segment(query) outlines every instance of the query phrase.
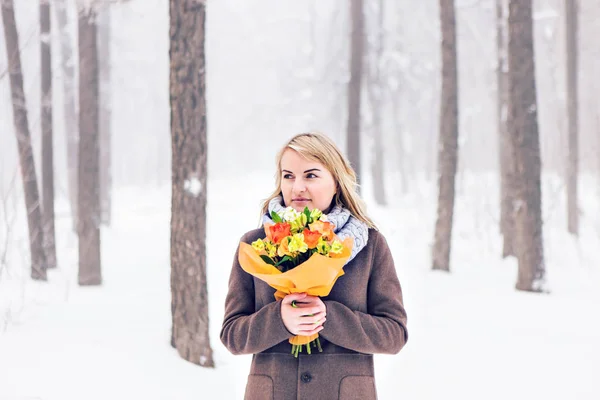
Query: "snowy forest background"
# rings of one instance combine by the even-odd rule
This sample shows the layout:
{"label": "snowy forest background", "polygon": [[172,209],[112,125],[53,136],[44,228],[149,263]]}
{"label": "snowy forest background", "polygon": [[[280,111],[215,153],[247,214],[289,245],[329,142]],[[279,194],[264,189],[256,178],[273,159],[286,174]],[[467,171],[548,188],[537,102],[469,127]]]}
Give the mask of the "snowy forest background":
{"label": "snowy forest background", "polygon": [[[248,358],[230,356],[218,340],[228,272],[239,236],[257,225],[259,203],[271,190],[275,153],[295,133],[316,130],[327,134],[345,149],[350,49],[349,1],[235,0],[207,1],[205,36],[208,142],[207,263],[211,345],[215,355],[215,370],[200,368],[179,358],[170,345],[169,240],[171,157],[169,78],[169,0],[128,0],[110,4],[110,160],[112,224],[102,228],[103,286],[91,288],[77,285],[77,236],[73,231],[69,200],[61,48],[55,12],[51,14],[56,239],[58,268],[49,272],[47,283],[31,281],[29,243],[9,85],[5,40],[0,42],[0,400],[36,396],[43,399],[77,399],[91,380],[78,371],[84,364],[108,385],[85,397],[201,399],[212,388],[228,399],[242,398]],[[533,0],[535,63],[542,170],[544,236],[549,294],[516,294],[516,259],[502,259],[502,240],[499,230],[499,164],[496,77],[496,2],[492,0],[455,0],[458,57],[459,147],[451,273],[443,276],[430,271],[436,201],[441,69],[439,3],[435,0],[365,0],[366,44],[361,123],[363,196],[391,245],[405,294],[409,323],[409,343],[399,355],[377,357],[378,388],[381,399],[461,397],[466,398],[599,398],[600,386],[593,381],[600,371],[600,324],[593,319],[594,305],[600,304],[600,257],[596,250],[600,236],[600,58],[600,2],[579,0],[579,210],[582,225],[578,238],[567,233],[565,174],[567,159],[565,0]],[[14,0],[27,109],[38,180],[41,175],[40,52],[39,1]],[[386,204],[376,204],[370,175],[375,124],[370,94],[375,86],[381,95],[381,130],[384,142]],[[76,55],[77,21],[75,2],[68,1],[69,30]],[[64,387],[64,376],[79,377],[81,382]],[[374,66],[379,65],[380,84],[372,85]],[[80,352],[90,352],[92,359],[80,358]],[[230,216],[235,206],[243,216]],[[221,228],[224,220],[235,228]]]}
{"label": "snowy forest background", "polygon": [[[323,3],[264,0],[252,3],[230,0],[211,3],[207,21],[206,57],[211,71],[207,78],[209,125],[209,168],[216,173],[230,173],[237,161],[258,170],[272,171],[274,154],[286,138],[295,133],[315,129],[331,135],[341,147],[345,146],[345,92],[349,72],[348,13],[345,1],[337,0]],[[112,152],[114,186],[160,184],[170,179],[168,70],[168,0],[131,0],[113,6],[111,12],[111,94],[114,132]],[[419,172],[431,177],[435,175],[436,145],[439,119],[440,41],[439,16],[437,0],[385,2],[382,73],[386,84],[383,90],[387,98],[384,130],[390,171],[398,173],[400,163],[408,173]],[[490,0],[456,2],[460,122],[460,170],[495,172],[497,167],[496,98],[495,2]],[[559,0],[538,0],[534,2],[536,74],[543,164],[545,171],[562,173],[565,159],[566,121],[564,2]],[[596,43],[600,28],[596,20],[600,6],[597,2],[582,0],[580,8],[580,117],[582,170],[594,174],[598,169],[598,104],[599,49]],[[15,0],[16,16],[20,35],[26,92],[33,134],[38,136],[33,145],[39,155],[39,30],[37,1]],[[54,33],[54,77],[56,180],[57,192],[66,190],[65,140],[62,136],[60,47],[59,36]],[[7,78],[4,74],[1,84],[4,96],[1,109],[3,181],[8,181],[17,165]],[[377,18],[374,2],[367,1],[368,24]],[[365,137],[369,137],[369,113],[364,117]],[[400,179],[390,173],[390,186],[400,186]],[[69,25],[75,41],[77,29],[75,19]],[[6,71],[6,53],[2,41],[2,65]],[[396,155],[400,145],[405,150],[404,158]],[[70,17],[75,18],[75,7],[69,7]],[[396,102],[393,114],[391,100]],[[367,26],[373,36],[373,26]]]}

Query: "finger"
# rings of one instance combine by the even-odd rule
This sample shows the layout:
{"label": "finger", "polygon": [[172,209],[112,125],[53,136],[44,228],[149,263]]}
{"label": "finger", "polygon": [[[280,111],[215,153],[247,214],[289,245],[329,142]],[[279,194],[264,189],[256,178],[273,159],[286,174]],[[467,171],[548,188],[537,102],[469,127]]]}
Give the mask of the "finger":
{"label": "finger", "polygon": [[308,306],[310,307],[298,305],[298,309],[297,307],[295,311],[298,313],[299,316],[312,316],[317,314],[321,312],[325,312],[325,311],[322,307],[314,306]]}
{"label": "finger", "polygon": [[300,302],[305,304],[309,304],[315,306],[322,304],[322,302],[319,297],[318,297],[307,295],[302,299],[297,302]]}
{"label": "finger", "polygon": [[305,301],[320,301],[320,297],[318,296],[308,295],[307,293]]}
{"label": "finger", "polygon": [[316,317],[310,317],[302,318],[302,321],[300,322],[296,325],[297,329],[307,330],[311,330],[321,325],[323,325],[326,320],[326,316]]}
{"label": "finger", "polygon": [[305,299],[307,295],[305,294],[307,293],[292,293],[288,295],[284,297],[284,299],[291,302],[292,301],[297,301]]}
{"label": "finger", "polygon": [[291,293],[293,294],[286,295],[283,300],[283,301],[285,304],[289,304],[293,302],[291,301],[296,301],[304,299],[307,296],[306,293]]}
{"label": "finger", "polygon": [[305,316],[300,318],[300,324],[303,325],[313,325],[318,322],[324,319],[326,316],[324,312],[320,312],[310,316]]}
{"label": "finger", "polygon": [[319,332],[323,329],[323,327],[322,325],[315,328],[316,329],[308,330],[300,330],[300,332],[296,335],[303,336],[310,336],[315,334]]}
{"label": "finger", "polygon": [[325,321],[326,323],[326,318],[322,318],[312,323],[304,323],[299,325],[298,329],[305,330],[313,330],[320,326],[324,325]]}

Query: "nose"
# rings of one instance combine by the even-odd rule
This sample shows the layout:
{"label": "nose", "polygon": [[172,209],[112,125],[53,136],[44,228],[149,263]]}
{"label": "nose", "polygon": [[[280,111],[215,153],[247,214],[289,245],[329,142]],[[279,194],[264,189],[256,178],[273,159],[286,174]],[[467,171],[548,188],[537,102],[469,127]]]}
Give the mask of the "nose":
{"label": "nose", "polygon": [[300,178],[298,178],[294,180],[293,188],[293,192],[296,194],[300,194],[306,191],[306,186],[304,180]]}

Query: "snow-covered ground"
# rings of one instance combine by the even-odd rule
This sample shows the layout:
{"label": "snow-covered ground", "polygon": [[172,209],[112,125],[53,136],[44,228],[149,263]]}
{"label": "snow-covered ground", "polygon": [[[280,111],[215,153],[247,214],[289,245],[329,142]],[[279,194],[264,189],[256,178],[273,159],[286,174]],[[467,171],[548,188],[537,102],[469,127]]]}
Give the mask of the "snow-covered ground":
{"label": "snow-covered ground", "polygon": [[[545,179],[545,243],[549,294],[524,293],[515,291],[516,261],[500,259],[501,242],[497,227],[495,176],[466,176],[460,181],[450,274],[429,271],[430,247],[434,222],[435,187],[423,182],[406,196],[389,195],[396,199],[390,207],[376,207],[369,198],[369,209],[392,247],[408,313],[409,342],[397,356],[376,355],[376,377],[381,400],[410,399],[600,399],[600,323],[593,312],[600,303],[600,256],[595,250],[599,237],[600,216],[594,190],[583,188],[581,237],[578,242],[565,233],[564,201],[550,189],[560,187],[557,180]],[[242,399],[250,356],[231,356],[218,340],[228,275],[237,241],[243,232],[258,225],[258,203],[271,189],[271,174],[233,180],[212,179],[209,186],[208,225],[208,266],[211,336],[216,369],[204,369],[182,360],[170,346],[169,235],[170,187],[119,190],[114,193],[114,225],[102,231],[103,283],[102,287],[77,287],[76,241],[64,203],[58,203],[61,217],[57,224],[59,268],[50,272],[48,284],[29,281],[27,264],[14,265],[0,277],[0,399],[78,400],[83,399],[209,399],[208,393],[218,393],[220,399]],[[13,252],[13,260],[21,259],[18,252]]]}
{"label": "snow-covered ground", "polygon": [[[258,226],[259,201],[272,191],[272,171],[256,172],[272,166],[275,150],[288,136],[310,129],[322,130],[344,145],[345,70],[331,61],[345,59],[345,20],[336,16],[346,2],[259,1],[226,0],[211,2],[207,23],[209,182],[207,257],[212,345],[216,369],[204,369],[182,360],[170,346],[170,267],[169,263],[170,173],[168,70],[168,2],[164,0],[133,0],[114,7],[112,32],[113,178],[113,225],[102,230],[103,286],[79,288],[77,284],[77,239],[71,230],[67,194],[62,106],[55,106],[55,150],[58,269],[50,271],[48,283],[32,282],[29,277],[28,242],[6,75],[0,85],[0,400],[87,400],[106,399],[185,400],[210,399],[215,392],[220,400],[242,399],[250,356],[231,356],[219,341],[227,281],[237,241],[245,231]],[[582,177],[580,187],[581,233],[578,241],[566,233],[564,185],[556,176],[544,176],[544,240],[549,294],[521,293],[514,289],[518,269],[514,259],[502,260],[498,220],[498,176],[467,173],[495,164],[494,108],[492,91],[494,29],[461,35],[461,73],[471,84],[461,86],[461,150],[450,275],[429,270],[437,194],[433,183],[413,175],[434,159],[438,87],[424,75],[412,83],[400,105],[410,186],[405,194],[397,189],[399,177],[388,176],[388,207],[375,206],[367,178],[364,182],[369,210],[391,245],[403,289],[408,316],[409,342],[396,356],[375,356],[379,399],[523,399],[600,400],[600,326],[595,311],[600,304],[600,198],[598,178]],[[434,71],[439,65],[436,0],[403,3],[398,12],[409,6],[411,13],[402,13],[403,48],[411,71]],[[39,61],[37,8],[24,1],[15,1],[34,150],[40,177]],[[545,173],[564,153],[555,132],[561,124],[555,108],[562,96],[559,83],[550,83],[549,62],[539,62],[540,124]],[[494,22],[492,6],[458,7],[459,30]],[[387,171],[397,167],[396,130],[387,126]],[[55,57],[55,105],[62,104],[59,58]],[[597,157],[597,147],[582,141],[582,160]],[[0,39],[0,74],[6,65],[4,43]],[[341,53],[330,54],[329,41],[336,41]],[[582,107],[582,127],[592,115]],[[54,35],[54,49],[59,50],[59,36]],[[536,47],[536,57],[543,55],[544,47]],[[75,35],[75,22],[68,29]]]}

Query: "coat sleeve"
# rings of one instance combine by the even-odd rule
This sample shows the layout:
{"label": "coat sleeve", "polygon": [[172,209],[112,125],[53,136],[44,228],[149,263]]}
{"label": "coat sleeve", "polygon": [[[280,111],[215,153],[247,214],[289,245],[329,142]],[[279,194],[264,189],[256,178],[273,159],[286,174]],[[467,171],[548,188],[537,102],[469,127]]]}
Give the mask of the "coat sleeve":
{"label": "coat sleeve", "polygon": [[408,336],[406,325],[407,318],[403,303],[401,288],[391,253],[384,236],[378,233],[367,291],[367,312],[354,311],[345,305],[337,301],[325,300],[327,320],[320,334],[323,338],[339,346],[362,353],[371,354],[379,353],[390,354],[397,354],[406,343]]}
{"label": "coat sleeve", "polygon": [[[275,301],[266,305],[259,310],[255,310],[254,278],[242,269],[238,261],[239,245],[235,255],[229,281],[228,292],[226,296],[224,318],[220,335],[221,341],[232,354],[252,354],[261,352],[293,336],[286,328],[282,321],[280,301]],[[247,243],[247,234],[241,240]]]}

